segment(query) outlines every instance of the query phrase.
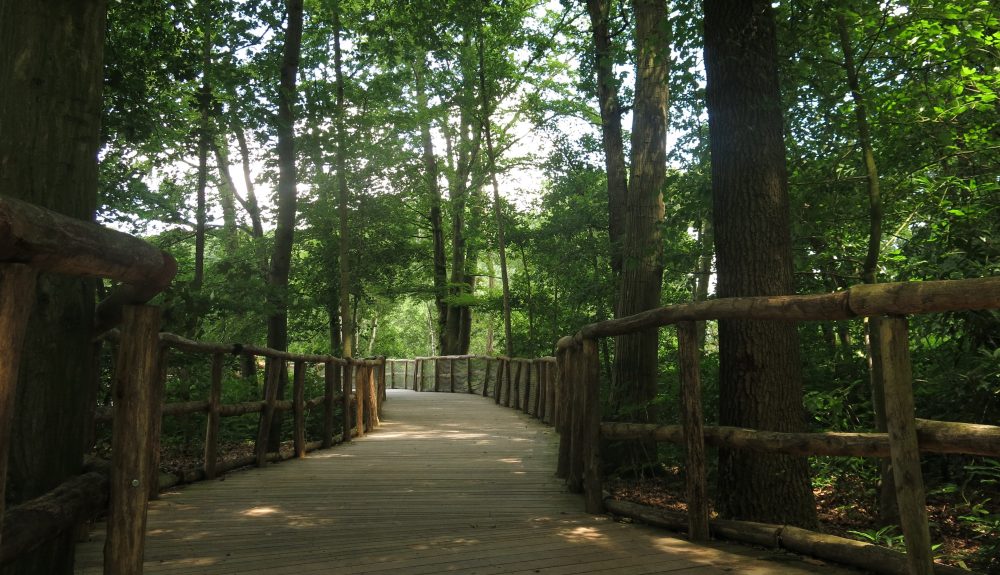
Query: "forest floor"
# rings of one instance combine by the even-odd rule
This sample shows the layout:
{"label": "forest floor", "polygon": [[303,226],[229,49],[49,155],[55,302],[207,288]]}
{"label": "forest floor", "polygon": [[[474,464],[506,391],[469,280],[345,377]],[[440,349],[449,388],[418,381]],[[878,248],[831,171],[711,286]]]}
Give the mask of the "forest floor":
{"label": "forest floor", "polygon": [[[981,573],[1000,574],[1000,484],[979,485],[974,492],[968,490],[964,497],[957,489],[929,487],[928,506],[932,540],[935,544],[935,560]],[[878,526],[874,490],[860,481],[842,480],[835,484],[814,489],[821,532],[884,546],[897,551],[906,551],[902,536],[898,526],[883,527]],[[606,487],[615,499],[686,513],[684,477],[678,468],[659,477],[642,479],[619,479],[609,482]]]}

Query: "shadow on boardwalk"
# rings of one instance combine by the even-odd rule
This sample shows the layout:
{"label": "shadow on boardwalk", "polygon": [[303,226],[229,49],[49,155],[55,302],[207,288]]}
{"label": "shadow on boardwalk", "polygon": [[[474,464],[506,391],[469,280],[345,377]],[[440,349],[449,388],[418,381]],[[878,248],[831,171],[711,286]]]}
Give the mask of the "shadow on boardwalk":
{"label": "shadow on boardwalk", "polygon": [[[756,574],[853,573],[846,570],[810,564],[793,557],[724,544],[698,546],[656,530],[584,514],[582,497],[566,492],[561,481],[553,477],[558,440],[553,430],[515,411],[496,407],[493,400],[471,395],[392,391],[385,405],[385,419],[379,430],[353,443],[311,454],[307,459],[232,474],[222,479],[171,491],[150,504],[145,572],[152,574],[224,573],[311,574],[426,574],[449,573],[472,574],[716,574],[729,573]],[[102,573],[103,524],[95,527],[91,540],[78,547],[77,574]]]}

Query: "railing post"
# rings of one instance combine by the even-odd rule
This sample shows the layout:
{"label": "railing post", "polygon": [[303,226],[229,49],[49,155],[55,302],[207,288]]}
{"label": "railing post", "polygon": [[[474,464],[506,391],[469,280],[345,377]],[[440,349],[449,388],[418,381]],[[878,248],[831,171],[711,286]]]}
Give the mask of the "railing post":
{"label": "railing post", "polygon": [[322,443],[322,448],[326,449],[332,446],[333,440],[334,410],[333,407],[336,382],[335,381],[334,371],[336,364],[332,361],[327,360],[324,364],[324,401]]}
{"label": "railing post", "polygon": [[468,393],[472,394],[474,391],[472,380],[472,357],[468,356],[466,359],[466,382]]}
{"label": "railing post", "polygon": [[219,412],[221,401],[223,364],[224,358],[223,353],[216,353],[212,355],[211,374],[211,383],[209,398],[204,449],[204,460],[203,467],[206,479],[214,479],[216,475],[217,456],[221,417]]}
{"label": "railing post", "polygon": [[294,362],[293,366],[293,425],[294,429],[293,438],[295,457],[302,458],[306,456],[304,391],[305,383],[305,363],[300,360]]}
{"label": "railing post", "polygon": [[916,430],[907,319],[903,317],[886,317],[879,322],[886,410],[891,459],[901,524],[906,544],[909,572],[913,575],[932,575],[934,571],[925,495]]}
{"label": "railing post", "polygon": [[546,362],[545,367],[546,388],[545,407],[545,417],[544,422],[551,425],[555,425],[556,395],[557,391],[558,369],[558,365],[551,362]]}
{"label": "railing post", "polygon": [[403,360],[404,369],[403,380],[403,390],[408,389],[409,381],[409,360]]}
{"label": "railing post", "polygon": [[434,369],[434,387],[433,392],[440,392],[440,358],[435,357],[432,362]]}
{"label": "railing post", "polygon": [[[5,488],[13,418],[21,352],[26,328],[35,299],[35,287],[37,272],[25,264],[5,264],[0,267],[0,358],[4,358],[0,363],[0,527],[2,527],[5,504]],[[3,535],[0,531],[0,541]]]}
{"label": "railing post", "polygon": [[491,358],[484,358],[483,377],[483,382],[482,397],[489,397],[489,381],[490,367],[492,363]]}
{"label": "railing post", "polygon": [[681,385],[680,394],[681,414],[685,443],[685,471],[688,512],[688,538],[693,541],[704,541],[709,539],[709,514],[706,481],[706,458],[704,441],[700,375],[700,362],[696,322],[684,321],[677,324],[679,367]]}
{"label": "railing post", "polygon": [[349,360],[338,364],[336,369],[337,381],[341,389],[342,417],[343,417],[342,430],[342,436],[344,443],[352,440],[351,409],[351,390],[350,365]]}
{"label": "railing post", "polygon": [[356,363],[352,361],[354,376],[355,426],[355,437],[363,437],[365,433],[365,419],[364,412],[367,382],[364,366]]}
{"label": "railing post", "polygon": [[375,429],[379,424],[378,410],[379,408],[379,395],[375,373],[378,366],[374,363],[369,363],[366,369],[366,376],[367,406],[366,425],[369,432]]}
{"label": "railing post", "polygon": [[395,389],[395,361],[393,360],[386,359],[387,369],[388,369],[389,389]]}
{"label": "railing post", "polygon": [[602,415],[600,400],[600,367],[597,341],[592,339],[584,339],[579,356],[579,380],[576,384],[580,387],[581,403],[581,411],[580,415],[583,465],[583,485],[585,496],[585,508],[588,513],[600,514],[605,511],[603,500],[602,482],[602,466],[600,452],[600,426]]}
{"label": "railing post", "polygon": [[534,385],[535,395],[529,411],[530,415],[535,418],[540,418],[540,411],[542,396],[542,390],[543,386],[541,377],[542,361],[536,358],[531,360],[530,368],[534,376]]}
{"label": "railing post", "polygon": [[150,399],[157,415],[152,422],[151,435],[152,440],[151,453],[152,458],[150,476],[148,483],[150,500],[155,500],[159,498],[159,471],[161,455],[162,407],[165,403],[166,395],[167,363],[168,365],[169,348],[160,345],[158,356],[158,371]]}
{"label": "railing post", "polygon": [[414,361],[414,391],[419,392],[423,391],[421,379],[422,379],[422,372],[423,362],[421,358],[416,358]]}
{"label": "railing post", "polygon": [[495,404],[500,405],[502,400],[503,384],[503,376],[505,364],[502,358],[496,358],[497,367],[496,380],[494,387],[494,396]]}
{"label": "railing post", "polygon": [[158,376],[160,309],[149,306],[124,306],[121,339],[115,372],[115,414],[112,437],[112,466],[110,480],[110,496],[104,559],[104,572],[109,575],[142,573],[147,506],[150,488],[147,483],[152,476],[154,420],[160,416],[161,409],[153,400]]}
{"label": "railing post", "polygon": [[455,382],[455,359],[450,357],[448,361],[449,365],[450,393],[455,393],[456,389]]}
{"label": "railing post", "polygon": [[284,360],[276,358],[267,358],[265,380],[264,405],[256,442],[256,465],[263,468],[267,463],[268,442],[271,424],[273,420],[281,370],[286,369]]}
{"label": "railing post", "polygon": [[534,370],[534,360],[529,359],[523,362],[524,376],[524,390],[523,394],[524,398],[524,402],[522,408],[523,413],[530,415],[533,402],[531,401],[532,397],[531,393],[533,388],[532,383],[532,374]]}
{"label": "railing post", "polygon": [[570,386],[568,381],[572,378],[573,361],[572,344],[572,338],[567,337],[560,340],[557,352],[557,359],[559,368],[558,377],[557,398],[555,407],[556,417],[556,430],[560,437],[556,476],[565,479],[569,478],[570,470],[571,448],[572,438],[571,427],[567,425],[568,419],[566,415],[569,410],[569,399],[567,391]]}

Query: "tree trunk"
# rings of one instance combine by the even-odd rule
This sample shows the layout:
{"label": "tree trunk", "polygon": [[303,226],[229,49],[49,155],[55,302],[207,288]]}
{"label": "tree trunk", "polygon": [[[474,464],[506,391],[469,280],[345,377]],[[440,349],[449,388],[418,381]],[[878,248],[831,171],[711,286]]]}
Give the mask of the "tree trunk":
{"label": "tree trunk", "polygon": [[[774,16],[770,3],[763,0],[704,0],[705,57],[712,166],[713,205],[719,297],[782,295],[792,292],[792,267],[782,112],[778,82]],[[720,424],[775,431],[801,431],[804,427],[798,336],[794,322],[730,320],[719,321],[720,359]],[[817,523],[806,457],[754,454],[732,450],[719,450],[718,510],[730,518],[808,526]]]}
{"label": "tree trunk", "polygon": [[354,356],[354,323],[350,303],[351,283],[350,248],[348,201],[349,192],[347,182],[346,127],[345,92],[341,43],[341,2],[338,0],[333,3],[335,72],[337,85],[336,94],[336,129],[337,135],[336,160],[339,227],[339,251],[340,283],[339,287],[341,327],[341,343],[343,357],[348,358]]}
{"label": "tree trunk", "polygon": [[236,192],[235,184],[230,171],[229,163],[228,150],[215,139],[212,145],[220,179],[219,192],[220,203],[223,215],[223,245],[228,256],[234,256],[239,244],[239,238],[237,226],[235,202]]}
{"label": "tree trunk", "polygon": [[[666,143],[668,100],[669,36],[668,11],[664,0],[633,0],[636,28],[636,88],[632,134],[631,169],[626,209],[621,284],[616,313],[619,318],[659,306],[663,269],[661,231],[664,214],[663,192],[666,169]],[[618,417],[631,421],[649,421],[649,402],[656,397],[658,365],[658,329],[648,329],[643,332],[617,337],[611,403]],[[640,464],[633,452],[631,464]],[[655,459],[654,450],[646,454]]]}
{"label": "tree trunk", "polygon": [[211,140],[211,87],[209,77],[209,68],[211,64],[211,33],[209,29],[210,18],[206,0],[201,0],[197,7],[202,13],[202,82],[198,95],[199,124],[198,129],[198,157],[196,209],[195,266],[192,287],[196,290],[200,290],[204,280],[207,214],[206,194],[208,170],[208,157]]}
{"label": "tree trunk", "polygon": [[478,40],[479,82],[482,111],[482,125],[487,145],[487,170],[490,176],[492,186],[494,211],[497,229],[497,240],[503,297],[503,312],[505,343],[505,354],[509,357],[514,357],[514,352],[511,323],[510,293],[506,252],[506,245],[504,223],[504,218],[496,173],[496,157],[492,139],[490,102],[485,79],[484,50],[484,40],[481,28]]}
{"label": "tree trunk", "polygon": [[444,336],[447,322],[448,306],[445,300],[448,292],[447,281],[447,269],[444,242],[442,216],[442,198],[438,180],[437,161],[434,152],[431,130],[431,116],[428,106],[425,77],[426,69],[426,54],[422,54],[414,66],[415,87],[423,150],[422,154],[425,180],[430,200],[429,220],[431,227],[433,247],[433,274],[434,292],[439,338]]}
{"label": "tree trunk", "polygon": [[[277,132],[278,182],[276,193],[277,199],[277,211],[274,250],[269,269],[267,304],[271,312],[267,319],[267,345],[273,349],[286,350],[288,342],[287,328],[288,306],[287,290],[294,237],[297,198],[296,191],[297,178],[295,158],[294,105],[296,98],[296,81],[301,43],[303,19],[303,0],[286,0],[287,20],[284,42],[278,96]],[[272,421],[268,447],[272,451],[277,450],[281,434],[282,412],[276,412]],[[277,399],[283,399],[283,393],[288,373],[283,373],[278,386]]]}
{"label": "tree trunk", "polygon": [[240,150],[242,171],[247,194],[244,207],[251,219],[252,227],[252,235],[255,239],[259,239],[263,237],[263,228],[260,208],[256,197],[255,186],[250,167],[250,154],[245,134],[241,126],[234,130]]}
{"label": "tree trunk", "polygon": [[[865,100],[861,88],[851,42],[847,18],[840,12],[837,16],[837,25],[844,61],[844,68],[855,107],[855,116],[859,146],[865,168],[869,206],[869,238],[861,275],[864,283],[871,284],[877,283],[877,271],[881,245],[882,209],[878,169],[875,161]],[[883,380],[883,366],[878,317],[870,317],[865,321],[866,341],[870,386],[872,390],[876,432],[886,432],[887,426]],[[891,466],[887,460],[880,460],[881,483],[878,504],[879,521],[883,525],[899,524],[899,514]]]}
{"label": "tree trunk", "polygon": [[[471,33],[466,29],[459,59],[462,72],[462,93],[459,99],[459,129],[453,178],[450,183],[452,224],[452,266],[449,284],[449,295],[457,300],[464,296],[468,282],[465,276],[467,250],[465,217],[470,189],[470,178],[479,159],[482,136],[481,122],[477,122],[477,104],[475,96],[475,56],[471,42]],[[468,351],[462,349],[462,326],[469,308],[466,303],[458,302],[448,304],[445,336],[440,342],[442,355],[460,355]]]}
{"label": "tree trunk", "polygon": [[[104,0],[61,2],[45,0],[0,0],[0,167],[1,193],[83,220],[92,221],[97,199],[97,156],[100,145],[100,120],[102,111],[103,55],[106,9]],[[94,281],[44,274],[37,279],[35,304],[26,330],[15,398],[6,489],[7,507],[41,496],[82,471],[85,412],[93,408],[85,402],[97,392],[86,388],[91,378],[91,344],[94,302]],[[3,574],[70,574],[73,567],[74,536],[72,529],[4,568]]]}
{"label": "tree trunk", "polygon": [[609,23],[612,0],[586,0],[592,27],[597,93],[601,115],[601,125],[606,168],[609,218],[609,237],[611,248],[611,265],[616,281],[621,274],[623,238],[625,231],[625,211],[627,191],[627,182],[621,120],[621,110],[617,95],[618,85],[613,71],[612,42]]}

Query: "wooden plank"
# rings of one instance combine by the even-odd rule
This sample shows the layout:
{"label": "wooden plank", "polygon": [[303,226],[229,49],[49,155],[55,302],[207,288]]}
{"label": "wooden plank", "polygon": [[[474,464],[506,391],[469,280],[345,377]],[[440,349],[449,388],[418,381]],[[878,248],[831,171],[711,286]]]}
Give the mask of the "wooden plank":
{"label": "wooden plank", "polygon": [[472,378],[472,357],[468,357],[465,361],[466,361],[466,376],[467,392],[471,394],[474,393],[474,390]]}
{"label": "wooden plank", "polygon": [[[2,525],[5,506],[5,491],[9,452],[12,442],[11,432],[14,413],[21,352],[26,328],[35,299],[36,271],[23,264],[5,264],[0,267],[0,357],[4,358],[0,363],[0,525]],[[0,539],[4,535],[0,531]]]}
{"label": "wooden plank", "polygon": [[353,435],[351,421],[351,385],[350,372],[351,366],[348,364],[344,365],[339,365],[337,372],[337,378],[342,387],[342,433],[343,441],[348,442],[352,440]]}
{"label": "wooden plank", "polygon": [[455,364],[455,358],[448,358],[449,368],[450,393],[456,393]]}
{"label": "wooden plank", "polygon": [[147,306],[124,306],[123,311],[122,336],[115,371],[114,397],[117,414],[112,431],[112,462],[104,569],[106,575],[142,574],[148,502],[150,487],[147,483],[153,476],[152,457],[154,421],[159,415],[159,405],[153,402],[154,388],[159,377],[159,340],[160,312],[158,308]]}
{"label": "wooden plank", "polygon": [[204,446],[204,460],[203,467],[206,479],[214,479],[216,475],[216,470],[221,419],[219,411],[221,402],[224,354],[220,353],[215,353],[212,358],[210,391],[209,392],[209,403]]}
{"label": "wooden plank", "polygon": [[702,410],[700,372],[700,351],[698,345],[697,328],[695,322],[685,321],[677,324],[679,367],[681,386],[680,395],[681,419],[684,431],[685,443],[685,474],[688,511],[688,535],[692,541],[704,541],[710,538],[706,472],[706,459],[703,427],[704,421]]}
{"label": "wooden plank", "polygon": [[907,319],[902,317],[881,318],[879,325],[883,363],[883,382],[886,400],[886,415],[894,480],[902,530],[905,538],[910,575],[932,575],[934,571],[925,495],[916,430]]}

